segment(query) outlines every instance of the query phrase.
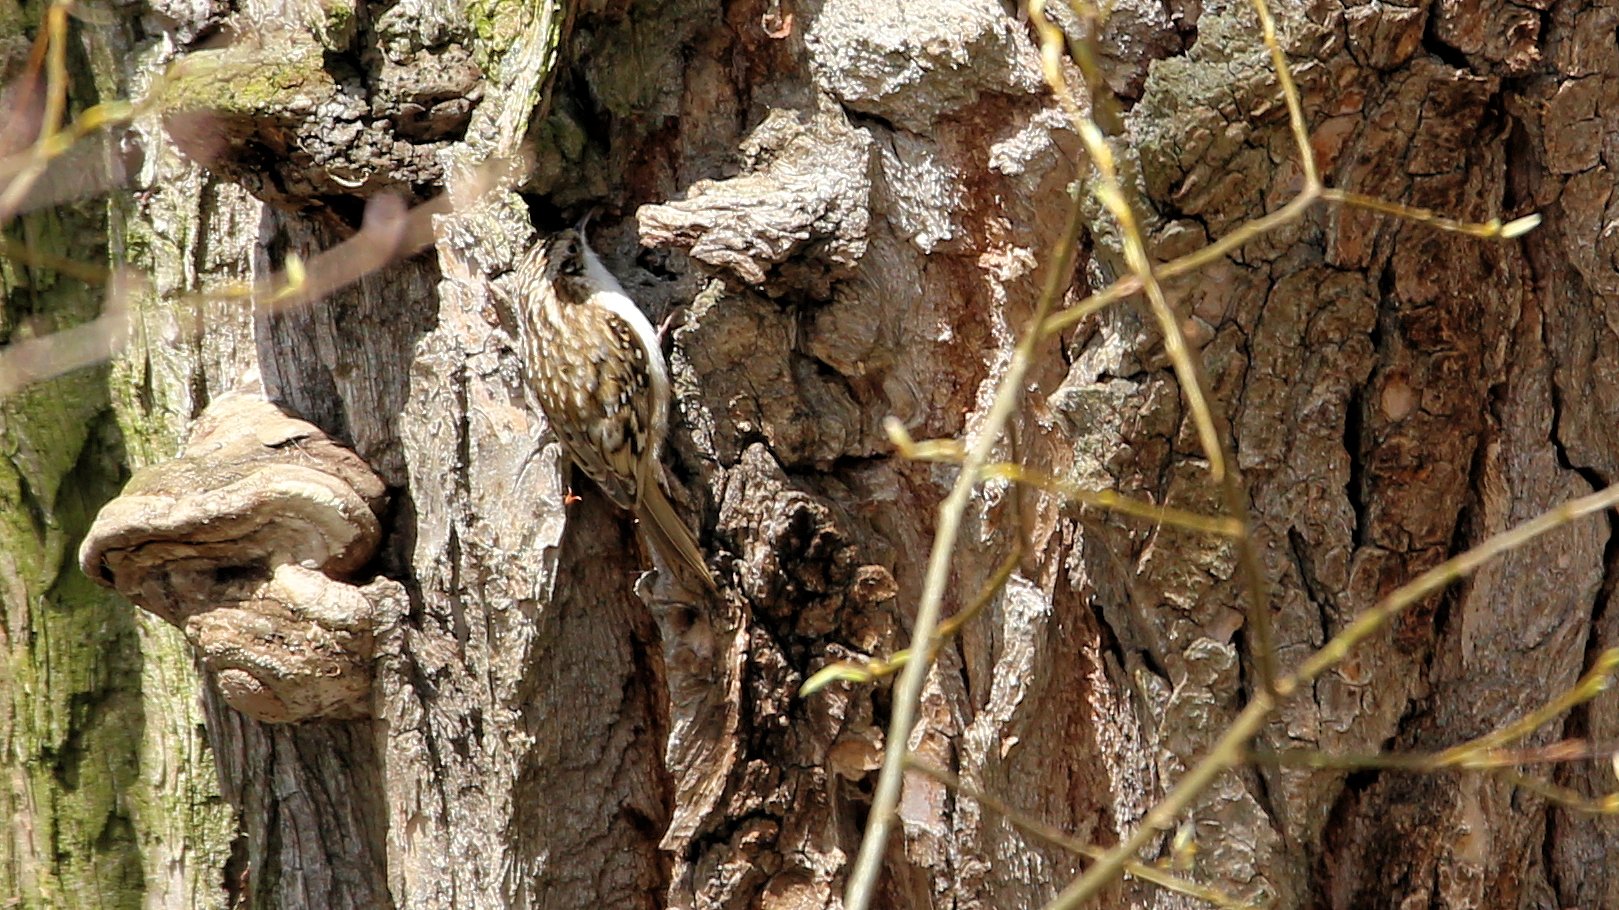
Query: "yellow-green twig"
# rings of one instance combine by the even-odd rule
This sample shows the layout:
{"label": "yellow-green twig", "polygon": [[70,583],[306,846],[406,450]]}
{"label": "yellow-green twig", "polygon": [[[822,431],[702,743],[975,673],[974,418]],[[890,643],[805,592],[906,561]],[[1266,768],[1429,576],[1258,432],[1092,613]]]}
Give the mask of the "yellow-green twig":
{"label": "yellow-green twig", "polygon": [[[913,757],[907,761],[910,769],[939,781],[951,790],[978,802],[1004,818],[1015,827],[1034,837],[1079,855],[1095,858],[1103,854],[1102,849],[1073,837],[1063,830],[1039,821],[985,792],[964,782],[957,776]],[[1243,901],[1219,889],[1174,876],[1160,868],[1137,861],[1129,861],[1124,868],[1125,873],[1168,890],[1201,900],[1223,910],[1257,910],[1258,905]]]}
{"label": "yellow-green twig", "polygon": [[1388,770],[1410,772],[1457,771],[1491,771],[1533,764],[1564,763],[1613,755],[1612,749],[1597,749],[1582,740],[1564,740],[1533,748],[1474,750],[1459,759],[1444,752],[1356,753],[1336,754],[1304,749],[1282,752],[1252,750],[1244,760],[1255,764],[1283,767],[1300,767],[1323,770]]}
{"label": "yellow-green twig", "polygon": [[[963,515],[975,489],[980,469],[987,463],[1017,405],[1041,335],[1038,330],[1067,288],[1083,223],[1083,209],[1077,192],[1071,199],[1064,231],[1048,257],[1043,285],[1031,321],[1015,349],[987,416],[963,459],[962,471],[941,507],[912,634],[911,647],[927,654],[935,650],[940,611]],[[927,667],[923,660],[907,663],[895,688],[884,758],[861,843],[849,881],[845,903],[847,910],[868,910],[874,895],[902,786],[909,736],[914,725]],[[1031,0],[1032,9],[1044,0]]]}
{"label": "yellow-green twig", "polygon": [[985,479],[996,478],[1036,487],[1080,504],[1190,530],[1235,538],[1243,533],[1242,523],[1228,517],[1206,515],[1134,499],[1110,490],[1092,490],[1021,465],[1009,463],[987,465],[981,474]]}
{"label": "yellow-green twig", "polygon": [[1589,797],[1577,791],[1526,775],[1514,773],[1508,773],[1501,776],[1517,788],[1532,792],[1565,809],[1590,814],[1612,815],[1619,814],[1619,793],[1611,793],[1598,797]]}
{"label": "yellow-green twig", "polygon": [[1443,562],[1394,591],[1366,611],[1302,664],[1295,673],[1277,681],[1276,694],[1261,691],[1247,704],[1207,754],[1147,814],[1140,826],[1048,904],[1046,910],[1072,910],[1096,894],[1157,832],[1169,830],[1218,775],[1238,764],[1247,753],[1246,743],[1259,733],[1278,703],[1277,698],[1292,695],[1346,657],[1358,645],[1409,606],[1476,570],[1482,564],[1535,538],[1572,521],[1619,505],[1619,483],[1559,506],[1515,528],[1489,538],[1465,552]]}
{"label": "yellow-green twig", "polygon": [[[811,695],[835,681],[870,683],[899,671],[910,661],[910,649],[903,649],[886,658],[875,658],[865,661],[837,661],[824,667],[811,676],[800,688],[800,697]],[[931,662],[936,655],[937,648],[955,636],[963,626],[986,608],[1005,585],[1020,562],[1025,551],[1020,543],[1003,561],[972,603],[938,625],[935,654],[929,654],[926,662]]]}
{"label": "yellow-green twig", "polygon": [[1440,758],[1444,764],[1467,765],[1472,755],[1491,751],[1526,737],[1552,720],[1563,715],[1576,706],[1589,701],[1608,688],[1612,683],[1614,672],[1619,666],[1619,649],[1609,649],[1598,656],[1592,666],[1575,685],[1517,721],[1490,733],[1442,752]]}
{"label": "yellow-green twig", "polygon": [[1419,223],[1431,228],[1487,239],[1510,239],[1528,232],[1541,223],[1538,213],[1525,216],[1503,224],[1498,218],[1485,222],[1466,222],[1443,216],[1430,209],[1405,205],[1344,190],[1328,188],[1321,191],[1321,198],[1350,207],[1363,209]]}

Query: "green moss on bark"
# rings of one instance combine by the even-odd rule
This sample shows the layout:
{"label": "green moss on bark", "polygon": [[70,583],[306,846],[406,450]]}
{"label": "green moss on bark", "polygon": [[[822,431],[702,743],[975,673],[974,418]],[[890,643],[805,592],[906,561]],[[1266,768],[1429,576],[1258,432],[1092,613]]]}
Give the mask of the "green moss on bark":
{"label": "green moss on bark", "polygon": [[[223,849],[214,857],[196,843],[228,845],[231,834],[199,829],[231,816],[218,811],[212,763],[198,747],[195,687],[162,695],[184,700],[178,737],[141,687],[154,671],[134,607],[88,580],[77,568],[77,545],[99,506],[116,492],[125,474],[126,450],[107,385],[113,370],[100,365],[33,386],[0,403],[0,818],[7,819],[8,836],[0,837],[0,900],[7,908],[108,908],[218,906]],[[104,291],[44,269],[7,261],[0,268],[0,343],[44,335],[84,323],[101,313]],[[2,227],[10,241],[41,253],[93,264],[128,258],[109,254],[106,199],[91,197],[40,209]],[[98,30],[91,41],[72,40],[69,113],[120,93],[117,69],[130,63],[104,40],[112,30]],[[28,42],[36,25],[16,3],[0,0],[0,41]],[[173,452],[173,429],[158,426],[149,445]],[[142,383],[119,384],[116,398],[140,399]],[[182,802],[160,817],[150,807],[164,799]],[[196,886],[199,862],[213,881]],[[173,789],[175,781],[194,782],[196,789]],[[188,666],[184,649],[169,647]]]}
{"label": "green moss on bark", "polygon": [[165,111],[209,112],[224,117],[239,115],[254,118],[284,118],[290,110],[306,115],[336,94],[336,86],[324,68],[321,49],[313,44],[289,45],[269,49],[238,46],[190,53],[170,68],[163,86],[161,106]]}
{"label": "green moss on bark", "polygon": [[17,894],[23,907],[139,907],[143,896],[141,865],[127,802],[136,785],[141,728],[138,643],[128,605],[86,579],[76,568],[76,547],[98,504],[117,490],[120,451],[102,385],[105,369],[83,371],[29,389],[0,406],[0,577],[4,577],[4,652],[0,654],[0,692],[6,703],[0,731],[13,772],[0,792],[1,814],[19,821],[0,869],[0,893]]}

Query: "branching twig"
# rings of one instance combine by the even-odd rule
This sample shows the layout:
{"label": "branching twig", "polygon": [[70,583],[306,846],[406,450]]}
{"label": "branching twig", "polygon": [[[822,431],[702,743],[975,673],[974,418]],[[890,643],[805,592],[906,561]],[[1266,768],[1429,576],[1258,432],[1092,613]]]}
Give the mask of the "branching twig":
{"label": "branching twig", "polygon": [[[980,480],[998,479],[1043,490],[1079,504],[1146,519],[1153,522],[1228,537],[1240,537],[1245,531],[1241,521],[1177,509],[1135,499],[1111,490],[1090,489],[1014,462],[987,464],[980,473]],[[904,429],[892,420],[888,428],[899,455],[910,460],[960,465],[964,456],[958,441],[945,439],[915,442]]]}
{"label": "branching twig", "polygon": [[[910,649],[904,649],[885,659],[877,658],[862,662],[838,661],[827,665],[811,676],[800,688],[800,697],[811,695],[835,681],[870,683],[899,671],[910,661]],[[1000,565],[972,603],[939,625],[936,640],[940,646],[956,635],[963,626],[974,618],[991,603],[1012,575],[1025,553],[1025,549],[1020,542]],[[936,653],[928,655],[927,663],[936,657]]]}
{"label": "branching twig", "polygon": [[[1429,570],[1394,591],[1366,611],[1313,655],[1293,674],[1277,681],[1277,692],[1282,698],[1292,695],[1346,657],[1357,646],[1403,610],[1465,576],[1496,557],[1569,522],[1619,505],[1619,483],[1597,492],[1563,504],[1522,525],[1492,537]],[[1261,691],[1251,700],[1204,758],[1192,767],[1159,803],[1149,811],[1135,832],[1122,841],[1049,904],[1045,910],[1071,910],[1097,893],[1160,831],[1168,831],[1217,776],[1240,763],[1247,751],[1246,743],[1260,732],[1278,703],[1275,695]]]}
{"label": "branching twig", "polygon": [[[1023,382],[1032,364],[1041,335],[1037,330],[1055,307],[1069,283],[1083,221],[1082,199],[1076,191],[1071,198],[1066,227],[1047,261],[1046,275],[1030,326],[1019,342],[987,416],[963,459],[962,470],[949,496],[940,506],[938,523],[911,638],[911,647],[927,655],[937,648],[937,627],[961,521],[977,483],[979,472],[987,463],[1004,427],[1017,407]],[[895,690],[884,759],[863,838],[849,882],[846,904],[847,910],[867,910],[874,895],[904,776],[904,762],[928,666],[924,660],[906,664]]]}
{"label": "branching twig", "polygon": [[[1534,216],[1509,223],[1470,224],[1443,218],[1427,211],[1324,188],[1311,150],[1301,102],[1265,0],[1252,0],[1284,98],[1304,180],[1300,192],[1281,209],[1244,224],[1208,246],[1154,270],[1131,207],[1113,168],[1112,152],[1094,121],[1076,108],[1063,78],[1061,32],[1045,18],[1043,0],[1029,0],[1029,18],[1040,35],[1042,68],[1054,93],[1071,115],[1099,176],[1094,191],[1118,223],[1130,275],[1066,311],[1049,317],[1071,264],[1079,232],[1080,199],[1074,198],[1063,240],[1055,251],[1030,329],[1021,339],[988,416],[961,461],[963,470],[942,508],[912,639],[932,655],[936,646],[939,607],[963,513],[998,438],[1016,406],[1036,341],[1069,328],[1098,310],[1141,291],[1147,297],[1187,400],[1213,479],[1220,484],[1228,519],[1237,523],[1238,569],[1242,579],[1261,686],[1209,756],[1192,768],[1148,816],[1139,829],[1065,890],[1052,907],[1075,907],[1111,879],[1158,830],[1166,830],[1216,776],[1242,759],[1246,743],[1259,731],[1281,699],[1337,661],[1387,619],[1449,577],[1426,573],[1362,616],[1291,676],[1278,680],[1270,628],[1269,605],[1248,518],[1247,496],[1216,429],[1198,359],[1189,351],[1160,284],[1223,257],[1246,242],[1296,219],[1322,198],[1481,237],[1511,238],[1535,226]],[[902,770],[927,661],[908,662],[896,691],[884,763],[846,901],[851,910],[869,907],[903,777]],[[1442,565],[1462,574],[1476,568],[1475,553],[1487,558],[1500,551],[1494,542],[1515,539],[1510,532]],[[1519,530],[1532,537],[1598,501],[1590,498],[1569,506],[1577,511],[1548,513],[1553,525],[1532,523]]]}
{"label": "branching twig", "polygon": [[1515,780],[1521,776],[1511,769],[1530,764],[1559,763],[1613,756],[1612,748],[1599,748],[1579,739],[1563,740],[1539,747],[1509,748],[1509,744],[1526,737],[1548,723],[1610,688],[1619,665],[1619,649],[1610,649],[1602,653],[1578,682],[1524,717],[1484,735],[1438,752],[1334,755],[1308,749],[1279,753],[1258,750],[1250,751],[1246,760],[1265,765],[1347,770],[1376,769],[1421,773],[1447,770],[1505,772]]}
{"label": "branching twig", "polygon": [[[1103,849],[1073,837],[1060,829],[1046,824],[965,782],[955,775],[913,757],[908,760],[908,768],[932,778],[1000,815],[1015,827],[1034,837],[1074,853],[1094,859],[1102,855]],[[1258,905],[1243,901],[1219,889],[1174,876],[1158,867],[1131,860],[1125,867],[1125,873],[1173,892],[1183,894],[1209,903],[1224,910],[1257,910]]]}
{"label": "branching twig", "polygon": [[[136,107],[125,101],[113,101],[93,106],[82,113],[64,130],[62,123],[66,112],[68,85],[66,58],[70,3],[56,2],[46,11],[44,30],[39,40],[44,41],[45,99],[35,139],[28,151],[0,160],[0,224],[6,224],[19,211],[31,189],[53,161],[75,146],[78,141],[110,125],[127,121],[135,115]],[[18,124],[13,128],[25,128],[25,124]]]}

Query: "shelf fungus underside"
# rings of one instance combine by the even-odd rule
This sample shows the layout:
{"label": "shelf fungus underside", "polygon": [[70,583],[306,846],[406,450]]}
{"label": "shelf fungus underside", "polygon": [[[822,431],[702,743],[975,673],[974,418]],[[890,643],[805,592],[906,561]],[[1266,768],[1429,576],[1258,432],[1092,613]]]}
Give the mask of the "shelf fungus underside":
{"label": "shelf fungus underside", "polygon": [[373,635],[380,618],[396,613],[403,596],[399,584],[382,578],[361,586],[352,577],[371,560],[381,540],[380,514],[386,502],[385,486],[362,459],[309,423],[289,416],[262,398],[234,394],[217,400],[200,418],[181,457],[139,470],[120,495],[102,509],[81,548],[80,561],[86,574],[183,631],[230,706],[267,723],[369,716]]}

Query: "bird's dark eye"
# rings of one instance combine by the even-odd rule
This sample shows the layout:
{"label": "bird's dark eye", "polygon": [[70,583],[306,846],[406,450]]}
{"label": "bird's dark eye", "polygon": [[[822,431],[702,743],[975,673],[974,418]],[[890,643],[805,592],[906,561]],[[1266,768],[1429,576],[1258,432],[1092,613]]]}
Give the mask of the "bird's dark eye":
{"label": "bird's dark eye", "polygon": [[562,251],[561,272],[566,275],[576,276],[582,273],[583,259],[577,244],[569,242]]}

